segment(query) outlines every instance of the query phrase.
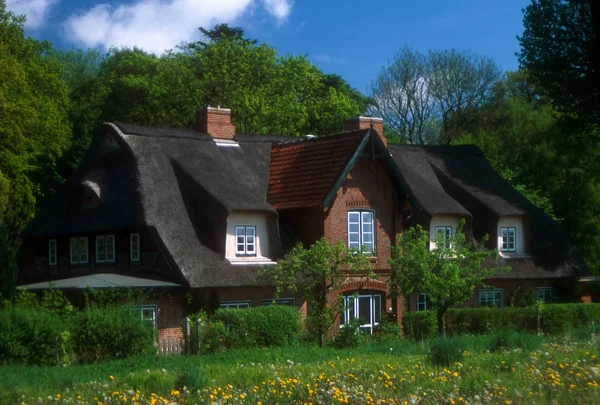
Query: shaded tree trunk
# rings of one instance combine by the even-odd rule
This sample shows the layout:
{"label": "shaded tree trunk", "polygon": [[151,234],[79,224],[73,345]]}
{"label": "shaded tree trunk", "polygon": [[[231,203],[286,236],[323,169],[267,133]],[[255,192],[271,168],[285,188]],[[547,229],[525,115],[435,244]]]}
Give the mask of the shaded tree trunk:
{"label": "shaded tree trunk", "polygon": [[436,312],[438,328],[438,335],[441,336],[445,336],[445,314],[447,310],[447,308],[441,308],[436,311]]}

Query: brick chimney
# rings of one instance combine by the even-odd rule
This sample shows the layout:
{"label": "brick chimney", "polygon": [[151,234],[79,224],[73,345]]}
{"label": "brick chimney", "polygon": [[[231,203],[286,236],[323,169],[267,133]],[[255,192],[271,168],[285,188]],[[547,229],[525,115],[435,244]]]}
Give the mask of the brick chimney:
{"label": "brick chimney", "polygon": [[371,122],[373,122],[373,128],[378,134],[385,146],[387,147],[387,140],[384,135],[383,126],[383,118],[373,117],[358,116],[344,120],[344,131],[350,131],[362,129],[366,129],[371,127]]}
{"label": "brick chimney", "polygon": [[196,115],[196,128],[199,132],[208,134],[216,139],[224,139],[233,140],[235,136],[235,127],[231,122],[231,110],[229,109],[217,107],[215,108],[210,106],[206,108],[197,110]]}

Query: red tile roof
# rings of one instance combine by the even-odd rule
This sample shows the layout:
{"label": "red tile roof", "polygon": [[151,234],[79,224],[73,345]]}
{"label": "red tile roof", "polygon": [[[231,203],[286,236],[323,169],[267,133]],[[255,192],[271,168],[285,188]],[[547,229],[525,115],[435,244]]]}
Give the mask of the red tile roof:
{"label": "red tile roof", "polygon": [[333,187],[359,146],[361,142],[367,134],[368,128],[326,137],[307,139],[292,143],[272,145],[271,160],[269,175],[268,202],[276,209],[284,209],[319,206]]}

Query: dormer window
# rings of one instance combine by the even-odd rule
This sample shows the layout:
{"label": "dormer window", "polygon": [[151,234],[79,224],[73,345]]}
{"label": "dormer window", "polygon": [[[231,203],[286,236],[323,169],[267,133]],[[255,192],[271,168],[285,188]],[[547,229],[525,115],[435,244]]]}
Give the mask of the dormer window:
{"label": "dormer window", "polygon": [[516,252],[516,236],[517,238],[516,231],[516,227],[504,227],[500,229],[501,243],[501,252]]}
{"label": "dormer window", "polygon": [[436,247],[444,247],[449,250],[452,236],[452,226],[435,226],[436,243]]}
{"label": "dormer window", "polygon": [[236,244],[236,256],[256,256],[256,226],[235,226]]}
{"label": "dormer window", "polygon": [[370,210],[353,210],[348,212],[348,247],[368,254],[374,254],[375,250],[375,212]]}

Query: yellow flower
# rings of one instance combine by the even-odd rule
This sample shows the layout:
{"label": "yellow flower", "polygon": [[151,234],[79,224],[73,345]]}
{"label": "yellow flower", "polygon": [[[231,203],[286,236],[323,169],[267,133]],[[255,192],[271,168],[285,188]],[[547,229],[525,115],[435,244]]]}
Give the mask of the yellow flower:
{"label": "yellow flower", "polygon": [[61,394],[56,394],[56,398],[60,399],[61,398]]}
{"label": "yellow flower", "polygon": [[109,378],[111,381],[114,380],[114,376],[110,375]]}

